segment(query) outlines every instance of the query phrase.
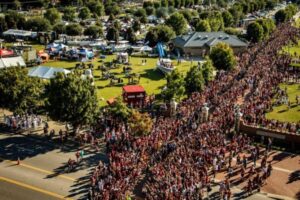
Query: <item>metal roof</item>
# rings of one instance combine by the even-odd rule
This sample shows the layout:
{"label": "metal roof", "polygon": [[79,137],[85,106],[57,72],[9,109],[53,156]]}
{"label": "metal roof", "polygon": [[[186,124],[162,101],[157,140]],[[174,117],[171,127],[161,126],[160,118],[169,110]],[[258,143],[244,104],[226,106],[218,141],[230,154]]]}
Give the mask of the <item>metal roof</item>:
{"label": "metal roof", "polygon": [[247,43],[244,42],[238,38],[236,36],[227,34],[225,32],[219,31],[221,32],[195,32],[191,34],[176,37],[173,41],[175,45],[183,48],[184,47],[193,47],[214,46],[220,42],[223,42],[228,44],[229,46],[234,47],[246,47]]}

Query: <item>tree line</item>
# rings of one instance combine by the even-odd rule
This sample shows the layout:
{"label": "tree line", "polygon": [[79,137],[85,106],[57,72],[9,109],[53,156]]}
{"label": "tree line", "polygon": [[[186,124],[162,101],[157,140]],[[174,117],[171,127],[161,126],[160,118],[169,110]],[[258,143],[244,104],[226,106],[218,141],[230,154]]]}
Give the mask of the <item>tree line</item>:
{"label": "tree line", "polygon": [[171,99],[175,99],[180,100],[184,94],[190,95],[195,92],[202,92],[205,87],[208,83],[214,79],[214,70],[234,70],[236,63],[236,59],[234,55],[233,50],[225,43],[220,43],[213,47],[209,56],[205,58],[204,62],[194,66],[187,72],[186,76],[184,76],[176,69],[166,76],[167,83],[161,93],[162,98],[166,101],[170,101]]}

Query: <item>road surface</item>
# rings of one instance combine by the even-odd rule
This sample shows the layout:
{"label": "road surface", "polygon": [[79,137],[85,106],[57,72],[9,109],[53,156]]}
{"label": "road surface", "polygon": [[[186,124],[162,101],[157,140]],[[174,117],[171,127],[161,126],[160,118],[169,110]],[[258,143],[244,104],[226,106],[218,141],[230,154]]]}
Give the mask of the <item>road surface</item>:
{"label": "road surface", "polygon": [[[32,200],[39,199],[83,199],[87,193],[89,185],[89,174],[91,171],[101,158],[101,154],[96,154],[92,152],[87,152],[83,162],[80,163],[74,171],[68,173],[66,163],[69,158],[75,159],[75,152],[79,149],[77,145],[69,145],[62,148],[58,144],[54,144],[45,140],[38,140],[27,136],[7,134],[0,134],[0,190],[1,200],[5,199],[22,200],[28,199]],[[17,162],[18,158],[20,159],[20,163]]]}

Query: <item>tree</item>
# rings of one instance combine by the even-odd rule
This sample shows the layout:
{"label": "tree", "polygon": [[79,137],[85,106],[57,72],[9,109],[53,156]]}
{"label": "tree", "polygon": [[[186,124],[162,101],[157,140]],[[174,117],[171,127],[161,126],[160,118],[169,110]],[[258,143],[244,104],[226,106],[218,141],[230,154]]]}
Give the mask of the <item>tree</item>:
{"label": "tree", "polygon": [[143,17],[147,17],[147,15],[145,9],[141,8],[140,8],[136,10],[134,14],[134,16],[139,18]]}
{"label": "tree", "polygon": [[133,29],[134,28],[129,27],[126,31],[125,39],[129,41],[131,44],[135,44],[137,40],[137,38]]}
{"label": "tree", "polygon": [[132,26],[132,27],[135,32],[140,31],[141,27],[141,24],[139,20],[134,20]]}
{"label": "tree", "polygon": [[147,42],[149,42],[149,46],[153,47],[158,43],[156,42],[161,42],[168,43],[171,39],[175,37],[175,33],[172,28],[168,27],[170,26],[163,25],[159,25],[157,26],[149,29],[149,30],[146,35],[145,40]]}
{"label": "tree", "polygon": [[81,7],[78,17],[83,20],[86,19],[90,18],[91,14],[89,9],[87,7],[83,7],[82,9]]}
{"label": "tree", "polygon": [[136,110],[133,110],[132,114],[129,120],[130,133],[134,136],[144,136],[150,134],[152,129],[153,123],[148,113],[141,113]]}
{"label": "tree", "polygon": [[15,10],[19,10],[21,8],[21,4],[19,0],[14,0],[13,3],[13,7]]}
{"label": "tree", "polygon": [[234,20],[232,14],[228,11],[224,11],[222,14],[224,25],[226,27],[230,27],[234,24]]}
{"label": "tree", "polygon": [[161,8],[157,8],[156,11],[156,17],[158,18],[162,18],[166,19],[168,16],[168,12],[167,8],[163,7],[159,7]]}
{"label": "tree", "polygon": [[146,14],[149,16],[154,14],[155,12],[155,8],[151,7],[146,7],[145,10],[146,10]]}
{"label": "tree", "polygon": [[42,81],[36,78],[32,78],[27,75],[28,72],[27,69],[19,67],[13,67],[9,68],[0,70],[0,107],[6,108],[18,114],[23,114],[30,110],[35,110],[42,105],[42,94],[44,86]]}
{"label": "tree", "polygon": [[60,22],[61,20],[61,16],[59,12],[56,8],[49,8],[51,9],[47,9],[46,13],[44,15],[45,18],[49,20],[52,25],[53,25]]}
{"label": "tree", "polygon": [[94,15],[100,17],[98,16],[103,16],[104,14],[104,8],[103,4],[98,1],[90,1],[92,2],[88,2],[87,5],[87,6],[89,9]]}
{"label": "tree", "polygon": [[203,78],[206,84],[210,81],[212,81],[214,78],[214,73],[213,75],[214,69],[214,68],[212,60],[208,57],[206,57],[204,62],[201,67],[202,68],[202,72]]}
{"label": "tree", "polygon": [[76,23],[72,24],[70,24],[66,26],[66,34],[70,36],[76,36],[81,35],[83,30],[81,25],[80,25]]}
{"label": "tree", "polygon": [[25,28],[26,30],[30,30],[38,32],[49,31],[51,29],[51,25],[49,21],[50,20],[44,19],[46,18],[37,17],[35,18],[31,18],[26,21]]}
{"label": "tree", "polygon": [[120,14],[121,10],[119,6],[118,5],[114,3],[115,4],[110,4],[105,6],[105,11],[106,15],[111,15],[109,14],[116,15]]}
{"label": "tree", "polygon": [[176,8],[180,8],[181,6],[181,0],[174,0],[174,7]]}
{"label": "tree", "polygon": [[7,28],[10,29],[14,28],[14,29],[18,28],[16,29],[24,29],[24,28],[26,24],[26,20],[24,15],[20,14],[19,13],[15,11],[9,10],[5,15],[5,20]]}
{"label": "tree", "polygon": [[132,110],[129,108],[127,106],[122,100],[119,96],[118,98],[115,99],[112,105],[110,105],[107,109],[108,114],[112,116],[117,119],[121,120],[122,121],[128,121],[129,117],[131,116]]}
{"label": "tree", "polygon": [[60,0],[60,4],[63,6],[70,6],[73,2],[75,0]]}
{"label": "tree", "polygon": [[153,1],[153,5],[155,9],[157,9],[161,6],[159,1],[155,1],[154,3]]}
{"label": "tree", "polygon": [[153,7],[153,2],[151,1],[144,1],[143,4],[143,8],[152,7]]}
{"label": "tree", "polygon": [[0,31],[1,33],[7,30],[7,24],[4,17],[2,16],[0,16]]}
{"label": "tree", "polygon": [[275,8],[277,2],[275,1],[277,0],[268,0],[266,3],[266,9],[271,10]]}
{"label": "tree", "polygon": [[63,19],[67,21],[74,21],[75,17],[76,17],[75,15],[76,13],[75,8],[71,7],[65,7],[63,13]]}
{"label": "tree", "polygon": [[89,27],[84,30],[84,34],[85,36],[89,36],[93,38],[94,39],[95,39],[103,35],[103,32],[102,27],[98,26],[91,26]]}
{"label": "tree", "polygon": [[197,16],[199,14],[197,12],[192,10],[186,9],[183,10],[179,12],[184,16],[184,18],[188,21],[186,22],[190,22],[192,19],[192,18]]}
{"label": "tree", "polygon": [[121,24],[119,20],[114,20],[113,23],[113,27],[115,27],[119,32],[121,29]]}
{"label": "tree", "polygon": [[53,26],[53,31],[54,31],[58,34],[62,34],[66,33],[66,26],[64,24],[60,23],[56,24]]}
{"label": "tree", "polygon": [[166,20],[166,25],[167,25],[171,27],[172,27],[176,34],[176,35],[180,35],[187,31],[187,22],[183,15],[177,12],[173,14]]}
{"label": "tree", "polygon": [[168,7],[168,0],[161,0],[161,7]]}
{"label": "tree", "polygon": [[169,101],[173,99],[174,98],[180,100],[180,99],[183,95],[185,91],[185,87],[183,75],[176,69],[169,74],[168,73],[166,77],[167,81],[166,86],[162,91],[161,94],[164,100]]}
{"label": "tree", "polygon": [[112,41],[110,40],[118,42],[119,40],[119,33],[118,29],[117,29],[114,27],[110,27],[109,29],[108,27],[106,38],[107,40]]}
{"label": "tree", "polygon": [[276,12],[275,17],[275,18],[277,24],[288,21],[291,18],[297,13],[298,9],[297,5],[291,4],[289,5],[284,9],[282,9]]}
{"label": "tree", "polygon": [[147,23],[147,15],[145,9],[141,8],[137,9],[134,13],[134,16],[138,18],[142,23]]}
{"label": "tree", "polygon": [[274,31],[276,27],[273,20],[271,19],[261,19],[256,21],[262,26],[263,30],[263,39],[268,39],[269,35]]}
{"label": "tree", "polygon": [[203,91],[205,83],[202,72],[202,68],[201,70],[200,66],[194,66],[190,68],[190,69],[187,73],[185,79],[185,90],[188,95],[190,95],[194,92],[199,92]]}
{"label": "tree", "polygon": [[175,3],[174,0],[168,0],[168,7],[174,7]]}
{"label": "tree", "polygon": [[211,29],[211,31],[219,31],[224,29],[224,24],[223,19],[220,13],[216,13],[212,16],[208,18],[210,19],[208,19]]}
{"label": "tree", "polygon": [[275,19],[277,24],[287,21],[288,17],[288,12],[287,14],[286,10],[282,9],[278,11],[275,13]]}
{"label": "tree", "polygon": [[243,16],[242,8],[239,6],[233,6],[233,7],[229,9],[229,11],[232,15],[234,20],[234,25],[238,25],[238,24],[242,18]]}
{"label": "tree", "polygon": [[229,45],[225,43],[219,43],[214,47],[213,47],[209,56],[212,61],[214,66],[219,70],[230,70],[234,68],[236,64],[236,59],[234,55],[233,51]]}
{"label": "tree", "polygon": [[203,32],[210,32],[211,30],[209,22],[206,20],[199,20],[195,27],[196,31]]}
{"label": "tree", "polygon": [[73,125],[74,129],[79,128],[84,125],[90,125],[95,122],[98,115],[98,107],[97,96],[95,88],[91,83],[91,80],[88,79],[84,80],[76,74],[71,73],[66,76],[63,74],[59,73],[55,78],[51,79],[49,85],[47,85],[46,90],[47,97],[46,108],[49,114],[52,119],[67,122]]}
{"label": "tree", "polygon": [[247,37],[250,41],[255,42],[253,43],[259,42],[263,39],[264,35],[264,31],[262,26],[258,23],[256,22],[252,22],[254,23],[249,24],[247,28]]}

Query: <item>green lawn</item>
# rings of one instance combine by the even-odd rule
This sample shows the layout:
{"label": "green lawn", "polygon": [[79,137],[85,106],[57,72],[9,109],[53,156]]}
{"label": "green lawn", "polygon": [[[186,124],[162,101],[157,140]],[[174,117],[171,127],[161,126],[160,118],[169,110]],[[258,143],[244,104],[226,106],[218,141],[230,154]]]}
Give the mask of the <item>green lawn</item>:
{"label": "green lawn", "polygon": [[295,23],[295,27],[300,28],[300,18],[298,18]]}
{"label": "green lawn", "polygon": [[[143,58],[137,57],[130,57],[130,63],[132,63],[133,73],[137,73],[141,76],[139,84],[144,87],[148,95],[160,93],[161,88],[165,85],[166,81],[163,74],[160,71],[156,70],[156,63],[159,58],[147,58],[147,64],[143,66],[141,64]],[[95,71],[94,69],[94,76],[95,84],[98,90],[97,91],[98,97],[101,105],[105,105],[107,100],[113,97],[117,97],[117,96],[121,95],[122,89],[122,85],[116,86],[109,86],[109,80],[101,80],[101,71],[97,69],[101,64],[99,59],[95,59],[91,62],[94,64]],[[46,66],[57,67],[70,68],[74,67],[77,62],[59,61],[51,61],[42,65]],[[189,70],[192,65],[191,62],[183,62],[179,65],[177,65],[177,61],[175,59],[173,63],[179,71],[185,74]],[[111,73],[113,73],[118,77],[123,78],[124,82],[123,84],[127,86],[128,80],[123,73],[122,65],[119,69],[110,70]],[[112,60],[116,58],[116,55],[109,55],[102,62],[107,62]],[[192,63],[196,65],[196,62]]]}
{"label": "green lawn", "polygon": [[288,109],[287,105],[282,105],[277,107],[273,107],[273,111],[269,113],[266,114],[266,118],[269,119],[275,119],[279,121],[286,122],[299,122],[300,120],[300,108],[299,104],[297,107],[296,102],[296,96],[297,94],[300,95],[300,84],[286,85],[288,84],[282,84],[281,83],[280,88],[284,89],[286,86],[289,98],[292,104],[291,108],[288,110],[286,109]]}
{"label": "green lawn", "polygon": [[299,40],[298,45],[287,46],[283,48],[284,52],[288,52],[293,56],[300,56],[300,42]]}
{"label": "green lawn", "polygon": [[[299,40],[297,45],[293,44],[295,45],[290,45],[286,46],[283,48],[283,52],[288,52],[291,56],[295,58],[299,58],[300,56],[300,40]],[[300,67],[300,63],[291,63],[292,66]]]}

